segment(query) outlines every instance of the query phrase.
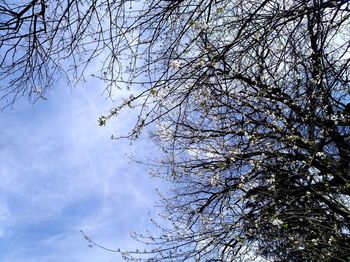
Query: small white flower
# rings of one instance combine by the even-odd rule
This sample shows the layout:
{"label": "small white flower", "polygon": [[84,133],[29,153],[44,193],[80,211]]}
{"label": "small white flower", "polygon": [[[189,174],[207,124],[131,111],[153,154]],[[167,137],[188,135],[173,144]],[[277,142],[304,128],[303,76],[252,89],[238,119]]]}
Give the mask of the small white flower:
{"label": "small white flower", "polygon": [[170,64],[170,67],[175,70],[179,69],[181,66],[181,61],[177,60],[173,60]]}
{"label": "small white flower", "polygon": [[111,116],[116,115],[117,115],[118,111],[116,108],[114,108],[110,110],[110,114]]}
{"label": "small white flower", "polygon": [[277,218],[275,218],[275,219],[271,221],[271,224],[275,226],[279,226],[283,224],[283,221]]}
{"label": "small white flower", "polygon": [[331,174],[327,174],[327,180],[330,181],[335,177]]}
{"label": "small white flower", "polygon": [[317,152],[316,155],[316,157],[320,157],[322,159],[326,159],[326,154],[323,152]]}
{"label": "small white flower", "polygon": [[317,175],[321,173],[321,171],[315,167],[313,167],[313,166],[309,168],[308,171],[310,175]]}
{"label": "small white flower", "polygon": [[208,30],[209,28],[209,24],[205,22],[195,22],[194,25],[195,28],[201,30]]}
{"label": "small white flower", "polygon": [[36,86],[33,88],[33,92],[35,93],[39,93],[38,94],[42,93],[42,89],[40,87]]}
{"label": "small white flower", "polygon": [[335,121],[339,119],[337,115],[332,115],[331,118],[331,120]]}
{"label": "small white flower", "polygon": [[211,186],[216,186],[218,184],[219,180],[219,173],[216,173],[210,180],[210,182],[209,182]]}
{"label": "small white flower", "polygon": [[203,67],[205,64],[205,62],[202,58],[198,64],[199,67]]}

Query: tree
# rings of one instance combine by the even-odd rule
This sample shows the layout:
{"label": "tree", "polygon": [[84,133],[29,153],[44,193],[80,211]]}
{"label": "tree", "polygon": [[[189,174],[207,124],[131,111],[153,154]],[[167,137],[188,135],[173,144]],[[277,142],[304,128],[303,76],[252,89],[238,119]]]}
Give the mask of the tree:
{"label": "tree", "polygon": [[[153,136],[164,151],[164,159],[156,173],[173,184],[174,190],[162,198],[166,218],[169,223],[161,236],[134,235],[153,246],[150,250],[123,253],[126,259],[162,260],[238,261],[267,260],[278,261],[348,261],[350,253],[350,160],[349,67],[349,2],[344,0],[328,1],[267,0],[263,1],[221,0],[199,1],[195,0],[167,1],[162,0],[136,1],[96,1],[61,2],[56,12],[52,6],[50,15],[35,13],[28,21],[18,14],[20,10],[37,10],[42,2],[34,1],[19,8],[3,4],[2,10],[15,10],[10,26],[18,23],[24,26],[14,34],[13,39],[51,39],[51,53],[39,53],[41,44],[35,45],[35,54],[21,50],[30,59],[45,58],[48,63],[37,68],[31,63],[22,68],[31,76],[24,86],[33,92],[30,83],[39,81],[36,71],[51,69],[50,65],[63,52],[70,50],[67,55],[74,62],[81,49],[87,52],[84,65],[103,52],[104,59],[99,77],[105,81],[109,91],[115,86],[130,88],[135,93],[99,120],[102,126],[126,107],[136,107],[139,111],[138,122],[128,137],[132,139],[137,138],[145,126],[153,125]],[[19,52],[21,44],[5,39],[15,46],[9,52]],[[43,26],[43,31],[36,33],[32,30],[37,22]],[[16,68],[14,60],[10,60],[10,68]],[[80,61],[72,68],[79,71]]]}
{"label": "tree", "polygon": [[348,41],[349,11],[347,1],[182,1],[151,1],[142,14],[135,19],[140,31],[147,30],[138,39],[139,56],[146,60],[132,69],[136,76],[148,72],[149,82],[141,80],[143,92],[127,101],[126,106],[143,100],[139,122],[131,136],[137,136],[144,125],[157,122],[158,129],[154,135],[164,149],[167,158],[159,173],[174,184],[174,192],[163,200],[165,216],[173,227],[164,228],[164,235],[159,237],[138,235],[136,237],[154,245],[154,259],[167,261],[196,259],[212,261],[253,261],[250,256],[277,261],[348,261],[350,252],[349,213],[349,115],[346,108],[349,101]]}
{"label": "tree", "polygon": [[[114,4],[109,1],[88,0],[50,1],[43,0],[15,1],[0,0],[0,78],[1,82],[0,91],[0,107],[3,108],[14,104],[16,100],[22,96],[28,96],[30,100],[34,102],[45,97],[48,89],[52,87],[57,80],[65,78],[67,84],[73,84],[84,79],[84,73],[87,66],[95,57],[101,57],[107,44],[111,44],[113,38],[108,29],[114,26],[112,15],[118,14],[118,9],[124,5],[118,2]],[[112,51],[109,55],[114,55]]]}

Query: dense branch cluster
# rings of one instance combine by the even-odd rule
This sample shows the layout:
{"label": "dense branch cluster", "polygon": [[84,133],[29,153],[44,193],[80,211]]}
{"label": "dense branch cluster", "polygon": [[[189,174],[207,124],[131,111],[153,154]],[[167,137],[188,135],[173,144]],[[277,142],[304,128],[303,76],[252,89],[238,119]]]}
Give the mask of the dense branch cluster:
{"label": "dense branch cluster", "polygon": [[350,252],[350,205],[349,132],[350,116],[347,106],[349,99],[349,13],[347,1],[180,1],[152,1],[138,23],[148,25],[145,33],[139,36],[139,55],[145,62],[133,69],[137,79],[143,72],[148,72],[149,81],[142,81],[143,92],[127,101],[125,105],[142,100],[140,120],[131,136],[137,136],[143,126],[156,121],[158,128],[155,135],[167,156],[159,173],[173,183],[175,189],[170,196],[164,197],[165,217],[170,221],[172,228],[164,228],[164,235],[158,238],[151,236],[137,236],[155,245],[154,259],[167,261],[193,259],[216,261],[251,261],[255,259],[281,261],[348,261]]}
{"label": "dense branch cluster", "polygon": [[112,9],[119,6],[108,5],[110,1],[90,1],[82,0],[62,1],[58,0],[52,1],[41,0],[23,1],[14,1],[0,0],[0,7],[0,100],[0,108],[12,105],[20,96],[29,96],[30,100],[34,102],[40,98],[44,98],[48,88],[52,87],[57,80],[64,78],[69,83],[74,83],[84,78],[83,72],[92,59],[102,54],[105,46],[102,41],[108,33],[110,27],[109,20],[113,14]]}
{"label": "dense branch cluster", "polygon": [[83,67],[101,53],[105,59],[99,77],[105,81],[110,91],[115,86],[129,88],[134,94],[99,120],[102,126],[126,107],[139,108],[139,119],[129,138],[137,138],[144,127],[153,124],[153,135],[164,151],[164,159],[156,174],[168,180],[173,186],[173,190],[162,198],[167,226],[160,226],[164,232],[161,236],[135,235],[138,239],[152,246],[148,251],[123,252],[124,258],[154,261],[265,261],[350,261],[350,107],[349,44],[350,12],[348,0],[281,0],[209,0],[89,1],[58,1],[44,8],[45,2],[33,0],[30,4],[21,6],[8,5],[1,1],[1,37],[1,69],[5,79],[14,74],[16,82],[9,82],[15,89],[10,90],[16,94],[29,86],[34,93],[31,83],[50,84],[52,72],[61,68],[63,59],[71,58],[77,74],[81,61],[74,60],[77,55],[82,57]]}

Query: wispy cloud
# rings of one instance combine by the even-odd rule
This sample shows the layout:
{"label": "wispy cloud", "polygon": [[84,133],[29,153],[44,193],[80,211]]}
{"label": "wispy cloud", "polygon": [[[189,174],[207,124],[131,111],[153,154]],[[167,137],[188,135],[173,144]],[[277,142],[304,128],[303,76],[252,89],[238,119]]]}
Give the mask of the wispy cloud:
{"label": "wispy cloud", "polygon": [[131,248],[139,244],[129,239],[128,232],[132,229],[139,230],[148,225],[147,210],[151,210],[156,197],[154,191],[157,182],[148,177],[144,168],[129,161],[125,154],[134,151],[140,154],[152,150],[149,141],[138,141],[131,149],[128,141],[110,141],[110,135],[116,131],[125,133],[133,124],[133,118],[129,113],[123,115],[105,128],[98,127],[97,122],[98,116],[107,111],[114,103],[101,97],[102,87],[100,83],[93,81],[85,88],[74,89],[72,93],[63,88],[55,92],[47,102],[39,103],[33,106],[22,103],[13,111],[0,114],[0,121],[2,128],[0,132],[0,203],[0,260],[14,262],[29,261],[120,261],[118,256],[93,248],[89,248],[79,231],[82,229],[97,241],[110,247]]}

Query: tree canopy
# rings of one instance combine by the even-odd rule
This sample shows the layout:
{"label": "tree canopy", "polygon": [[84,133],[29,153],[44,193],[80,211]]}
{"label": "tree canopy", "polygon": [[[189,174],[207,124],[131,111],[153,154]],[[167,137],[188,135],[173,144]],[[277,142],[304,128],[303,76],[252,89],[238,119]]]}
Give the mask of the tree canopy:
{"label": "tree canopy", "polygon": [[58,1],[43,8],[44,1],[34,1],[29,4],[20,6],[1,2],[2,32],[0,40],[3,78],[11,84],[5,88],[8,94],[33,93],[37,84],[51,85],[53,69],[65,73],[62,59],[71,59],[73,73],[83,75],[85,66],[95,57],[103,56],[103,63],[98,77],[104,80],[108,91],[116,87],[129,89],[134,93],[121,104],[99,119],[102,126],[121,111],[129,107],[139,111],[138,121],[128,137],[132,139],[137,138],[145,126],[152,125],[154,139],[164,151],[164,158],[154,173],[173,184],[173,190],[162,198],[164,217],[168,222],[160,236],[134,235],[151,246],[148,250],[123,253],[125,258],[153,261],[255,261],[350,261],[350,129],[349,49],[350,7],[348,1],[249,0],[109,1]]}

